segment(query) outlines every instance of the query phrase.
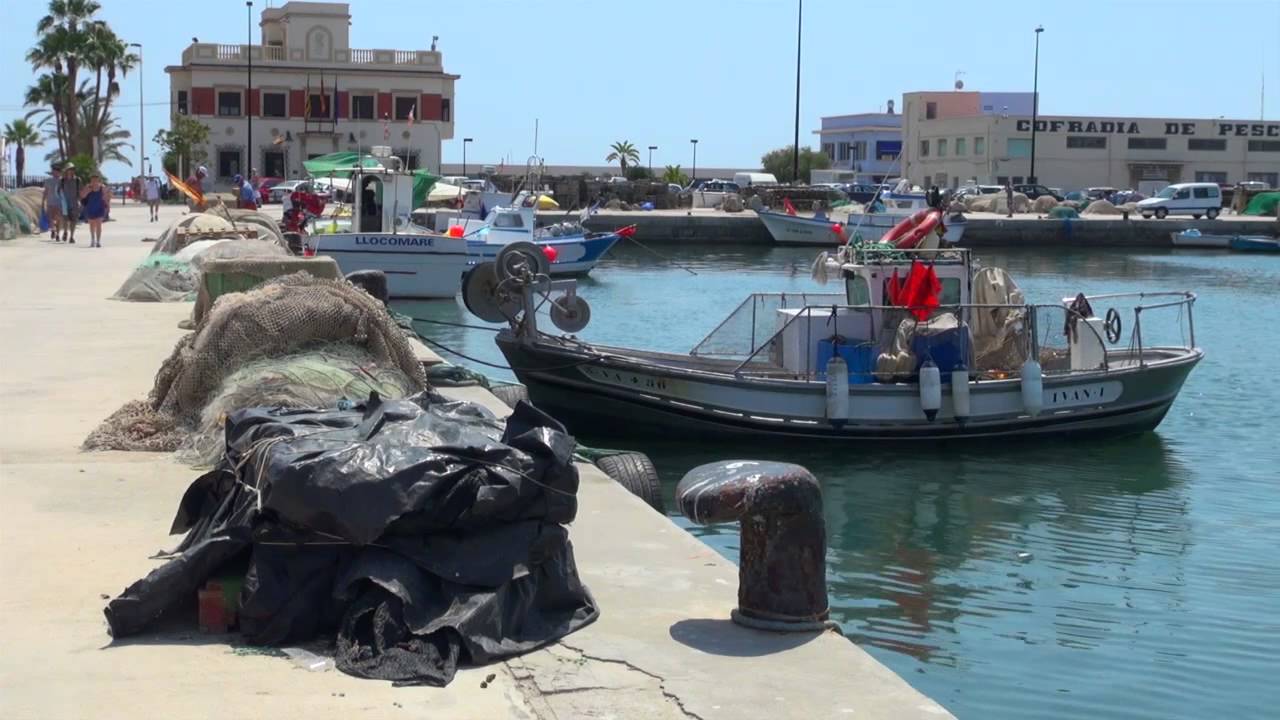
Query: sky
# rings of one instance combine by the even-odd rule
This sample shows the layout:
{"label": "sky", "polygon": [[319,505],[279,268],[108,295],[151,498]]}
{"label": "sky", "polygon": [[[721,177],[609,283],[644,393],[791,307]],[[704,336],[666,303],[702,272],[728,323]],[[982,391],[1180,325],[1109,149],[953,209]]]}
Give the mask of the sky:
{"label": "sky", "polygon": [[[754,167],[764,152],[793,142],[797,0],[351,0],[351,45],[358,48],[426,49],[437,34],[446,72],[462,75],[455,88],[455,138],[444,143],[444,162],[461,161],[461,137],[472,137],[468,163],[496,163],[505,157],[521,164],[533,151],[535,118],[539,123],[538,152],[550,164],[603,164],[610,142],[629,139],[647,162],[647,146],[656,144],[653,165],[691,164],[690,138],[697,138],[699,166]],[[1030,91],[1033,79],[1034,27],[1043,24],[1038,70],[1043,114],[1255,119],[1262,114],[1261,79],[1266,76],[1265,120],[1280,119],[1280,0],[1015,0],[886,2],[882,0],[809,0],[804,3],[800,111],[800,143],[816,145],[814,133],[824,115],[879,111],[906,91],[950,89],[958,74],[968,90]],[[125,41],[144,43],[143,93],[149,157],[159,157],[149,139],[168,122],[168,79],[163,66],[176,63],[193,35],[206,42],[243,43],[247,34],[244,0],[205,0],[196,5],[138,0],[101,0],[101,15]],[[23,116],[22,95],[34,75],[24,59],[47,3],[38,0],[1,0],[0,40],[0,123]],[[131,73],[116,104],[123,124],[137,134],[140,78]],[[125,179],[130,169],[115,162],[105,167],[109,178]],[[267,3],[255,0],[254,43],[259,42],[256,13]]]}

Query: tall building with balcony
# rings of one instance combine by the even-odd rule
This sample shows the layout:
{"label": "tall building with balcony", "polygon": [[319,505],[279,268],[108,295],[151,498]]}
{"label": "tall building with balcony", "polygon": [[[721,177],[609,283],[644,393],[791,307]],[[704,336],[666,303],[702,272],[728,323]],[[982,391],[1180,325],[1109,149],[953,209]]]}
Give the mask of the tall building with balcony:
{"label": "tall building with balcony", "polygon": [[228,45],[194,40],[183,52],[181,65],[165,67],[170,77],[172,112],[197,119],[210,129],[206,165],[219,184],[255,168],[263,177],[291,177],[304,175],[303,160],[338,151],[369,151],[373,146],[387,145],[412,168],[439,170],[442,140],[454,137],[454,85],[459,76],[445,73],[440,52],[431,50],[354,49],[349,44],[351,17],[347,3],[294,2],[263,10],[260,21],[261,45]]}
{"label": "tall building with balcony", "polygon": [[830,170],[813,171],[812,182],[877,183],[901,174],[898,162],[901,146],[902,117],[893,112],[893,102],[890,100],[887,113],[867,113],[821,117],[821,129],[813,131],[819,136],[822,150],[831,161]]}

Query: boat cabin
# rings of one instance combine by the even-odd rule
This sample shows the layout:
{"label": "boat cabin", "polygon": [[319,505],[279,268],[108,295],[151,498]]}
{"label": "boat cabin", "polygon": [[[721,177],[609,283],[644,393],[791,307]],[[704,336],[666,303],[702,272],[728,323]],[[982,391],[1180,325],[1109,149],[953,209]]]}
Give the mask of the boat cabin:
{"label": "boat cabin", "polygon": [[855,249],[852,261],[842,265],[841,270],[845,283],[846,303],[855,306],[888,306],[893,304],[886,298],[886,289],[895,272],[901,280],[905,280],[914,261],[932,267],[940,282],[939,305],[952,306],[971,304],[972,270],[968,249],[930,250],[903,250],[872,247],[864,249]]}

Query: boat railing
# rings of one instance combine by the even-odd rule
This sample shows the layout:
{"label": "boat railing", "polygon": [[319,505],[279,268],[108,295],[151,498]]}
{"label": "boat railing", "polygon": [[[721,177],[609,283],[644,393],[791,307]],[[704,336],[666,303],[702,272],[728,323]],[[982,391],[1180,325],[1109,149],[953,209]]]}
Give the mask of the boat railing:
{"label": "boat railing", "polygon": [[[1110,318],[1112,309],[1119,317],[1130,316],[1128,340],[1131,351],[1141,367],[1146,365],[1146,350],[1155,347],[1172,347],[1190,351],[1196,347],[1193,309],[1197,296],[1191,291],[1159,291],[1155,292],[1129,292],[1089,295],[1085,296],[1095,313]],[[1127,308],[1128,312],[1107,306],[1119,301],[1129,302],[1135,299],[1137,303]],[[1124,322],[1120,322],[1122,335]]]}
{"label": "boat railing", "polygon": [[[850,372],[875,375],[877,379],[900,378],[914,374],[915,366],[906,369],[901,363],[915,359],[914,339],[917,333],[934,334],[956,329],[962,333],[962,362],[978,379],[1001,379],[1018,375],[1025,360],[1035,357],[1046,375],[1104,371],[1146,364],[1151,341],[1144,338],[1143,313],[1179,309],[1171,326],[1179,329],[1182,341],[1158,343],[1159,347],[1194,348],[1194,329],[1190,311],[1195,298],[1191,293],[1143,293],[1093,296],[1090,301],[1132,298],[1160,300],[1132,306],[1132,323],[1105,318],[1102,328],[1066,304],[969,304],[927,308],[892,306],[850,305],[840,301],[802,302],[821,294],[785,293],[752,295],[693,350],[693,355],[740,360],[733,372],[738,375],[789,375],[809,379],[825,376],[825,358],[819,349],[819,342],[837,336],[841,344],[859,346],[863,366]],[[915,319],[911,310],[924,310],[924,320]],[[786,305],[787,298],[801,301]],[[827,357],[835,350],[826,347]],[[1129,324],[1127,336],[1121,331]]]}

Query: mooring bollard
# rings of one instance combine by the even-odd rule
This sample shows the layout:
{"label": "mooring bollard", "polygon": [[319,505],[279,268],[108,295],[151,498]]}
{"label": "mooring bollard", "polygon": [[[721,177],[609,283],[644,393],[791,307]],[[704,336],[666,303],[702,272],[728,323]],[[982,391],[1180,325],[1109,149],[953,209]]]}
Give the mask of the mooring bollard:
{"label": "mooring bollard", "polygon": [[760,629],[788,632],[823,630],[828,627],[829,610],[825,578],[825,527],[820,484],[806,468],[794,464],[751,460],[732,460],[701,465],[686,474],[677,487],[677,501],[684,516],[699,524],[739,521],[741,528],[738,605],[731,618],[741,625]]}

